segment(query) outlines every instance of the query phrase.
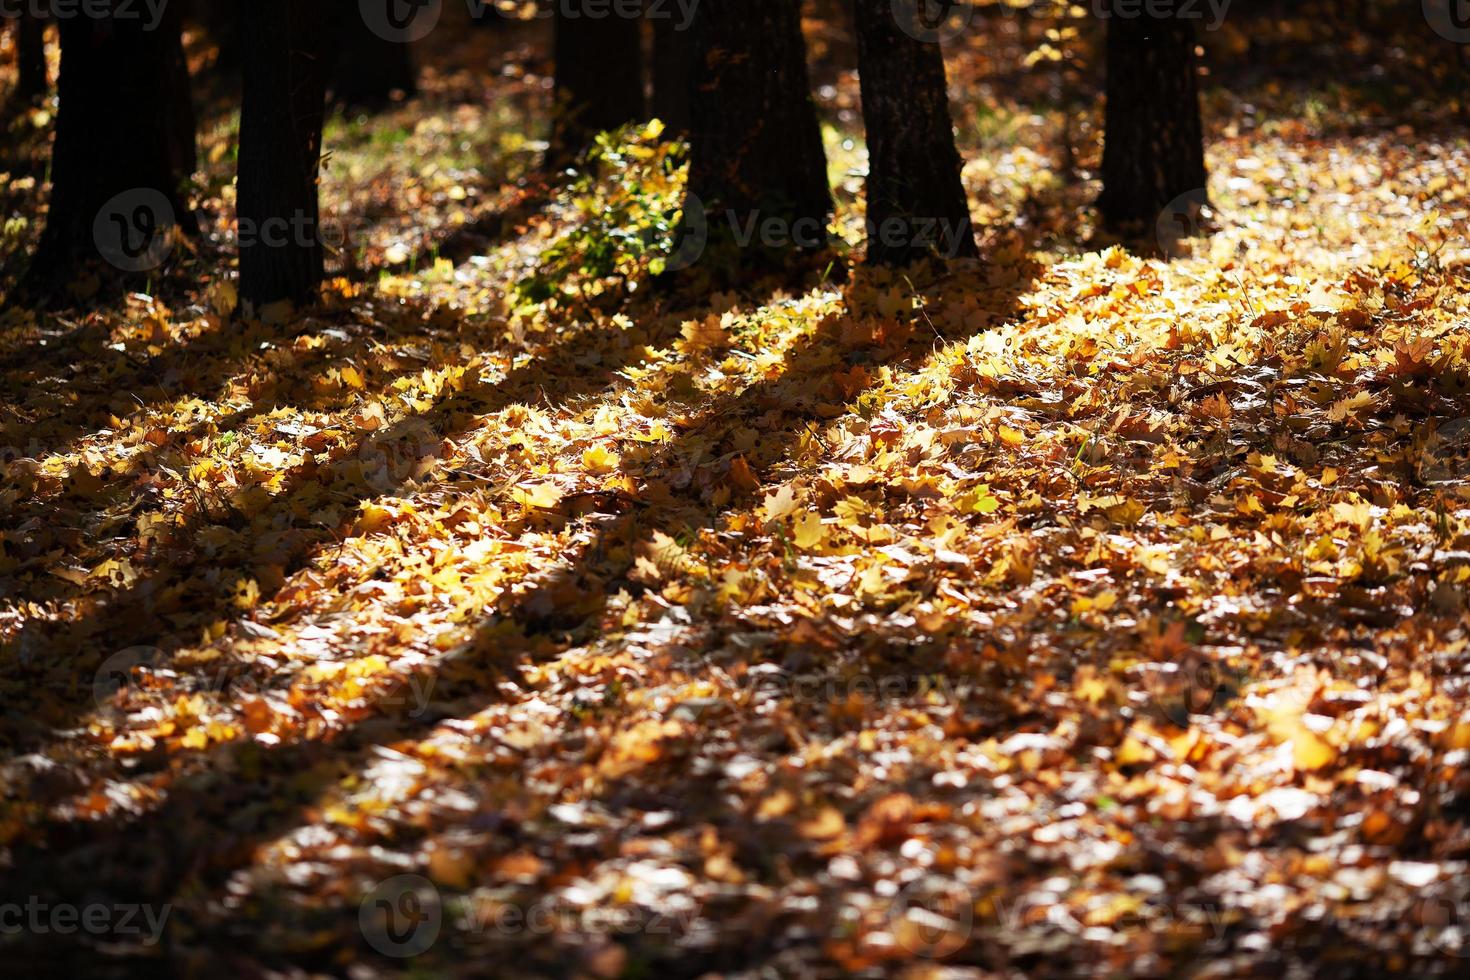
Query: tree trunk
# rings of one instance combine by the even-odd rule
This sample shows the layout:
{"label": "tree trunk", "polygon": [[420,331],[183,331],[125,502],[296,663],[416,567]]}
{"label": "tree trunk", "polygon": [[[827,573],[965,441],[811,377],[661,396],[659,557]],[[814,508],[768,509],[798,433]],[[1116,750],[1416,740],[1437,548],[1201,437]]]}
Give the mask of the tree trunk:
{"label": "tree trunk", "polygon": [[195,138],[187,70],[183,53],[177,4],[163,7],[163,20],[152,30],[136,5],[113,2],[106,17],[69,17],[58,20],[63,60],[58,81],[60,108],[52,154],[52,190],[46,225],[27,279],[29,287],[46,289],[73,273],[74,264],[102,258],[126,273],[146,273],[165,260],[175,229],[196,230],[182,190],[195,165]]}
{"label": "tree trunk", "polygon": [[[396,91],[410,97],[417,92],[417,75],[409,43],[384,37],[372,30],[355,9],[345,15],[346,23],[342,26],[343,41],[333,76],[332,91],[333,99],[348,106],[371,108],[380,107],[390,102]],[[401,0],[375,0],[382,3],[397,3]]]}
{"label": "tree trunk", "polygon": [[693,39],[689,27],[673,16],[651,16],[653,31],[652,76],[652,95],[651,114],[665,124],[671,136],[687,134],[691,121],[691,94],[693,59]]}
{"label": "tree trunk", "polygon": [[23,9],[16,23],[17,70],[18,74],[16,95],[23,101],[33,102],[45,97],[49,90],[45,45],[45,20]]}
{"label": "tree trunk", "polygon": [[553,166],[562,167],[571,162],[600,131],[613,129],[641,118],[644,106],[641,19],[619,16],[616,4],[610,12],[605,0],[562,0],[556,5],[554,50],[557,104],[550,157]]}
{"label": "tree trunk", "polygon": [[937,252],[949,258],[978,255],[965,193],[960,179],[961,159],[955,145],[942,50],[938,44],[920,40],[901,30],[893,10],[893,0],[854,0],[862,102],[870,162],[867,184],[868,262],[900,265]]}
{"label": "tree trunk", "polygon": [[324,251],[319,219],[318,188],[327,77],[330,64],[328,13],[324,4],[299,0],[248,0],[243,9],[244,88],[240,132],[238,207],[241,299],[258,309],[284,299],[303,305],[315,298],[324,273]]}
{"label": "tree trunk", "polygon": [[703,231],[714,245],[732,237],[744,248],[747,259],[778,256],[796,249],[813,251],[825,246],[833,201],[827,181],[825,154],[810,86],[798,0],[746,0],[742,3],[701,3],[695,20],[695,80],[692,93],[691,156],[689,175],[690,206],[685,208],[684,239]]}
{"label": "tree trunk", "polygon": [[1144,11],[1133,17],[1112,16],[1108,21],[1105,144],[1102,169],[1103,191],[1097,203],[1105,226],[1117,230],[1153,226],[1167,207],[1185,195],[1204,203],[1206,182],[1202,129],[1194,65],[1194,29],[1192,21],[1176,18],[1152,18]]}

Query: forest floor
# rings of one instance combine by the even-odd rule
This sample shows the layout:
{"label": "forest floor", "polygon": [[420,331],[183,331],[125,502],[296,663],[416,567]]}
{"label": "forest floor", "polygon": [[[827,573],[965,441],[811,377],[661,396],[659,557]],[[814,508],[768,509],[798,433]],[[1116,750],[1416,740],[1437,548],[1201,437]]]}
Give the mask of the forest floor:
{"label": "forest floor", "polygon": [[[694,279],[658,287],[641,252],[589,273],[586,255],[615,237],[605,214],[652,225],[678,203],[678,152],[641,130],[609,145],[597,174],[560,186],[535,173],[548,103],[543,28],[439,32],[416,99],[329,128],[326,210],[354,216],[323,304],[302,316],[241,320],[227,274],[234,118],[220,92],[202,117],[201,241],[180,244],[150,290],[103,302],[81,278],[73,313],[0,313],[0,638],[0,901],[28,909],[28,928],[0,927],[0,953],[45,970],[454,975],[942,975],[1462,975],[1470,948],[1470,250],[1470,131],[1406,47],[1357,36],[1329,45],[1350,68],[1303,75],[1306,27],[1230,22],[1206,42],[1233,74],[1205,80],[1214,233],[1153,248],[1100,241],[1088,224],[1100,125],[1088,45],[1042,17],[990,13],[951,51],[961,149],[985,258],[899,274],[845,268],[860,255],[862,150],[850,51],[837,24],[809,25],[844,241],[807,279],[722,293]],[[47,111],[7,120],[14,154],[0,166],[6,287],[42,216]],[[107,926],[66,934],[53,912],[67,906]]]}

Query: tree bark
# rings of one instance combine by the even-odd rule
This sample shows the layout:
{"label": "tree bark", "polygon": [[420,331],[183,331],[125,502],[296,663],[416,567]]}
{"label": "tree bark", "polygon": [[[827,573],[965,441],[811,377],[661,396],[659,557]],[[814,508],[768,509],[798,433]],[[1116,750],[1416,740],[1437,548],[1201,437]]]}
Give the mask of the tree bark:
{"label": "tree bark", "polygon": [[557,102],[550,160],[558,168],[571,162],[600,131],[613,129],[641,118],[644,108],[641,19],[619,16],[614,5],[611,11],[604,0],[562,0],[556,5],[554,50]]}
{"label": "tree bark", "polygon": [[1135,17],[1111,16],[1107,26],[1107,68],[1104,151],[1102,169],[1103,189],[1097,203],[1105,226],[1117,230],[1153,225],[1168,206],[1183,195],[1191,195],[1203,204],[1207,179],[1195,68],[1193,21],[1176,18],[1152,18],[1144,11]]}
{"label": "tree bark", "polygon": [[[741,3],[700,3],[694,27],[695,77],[692,94],[691,157],[688,183],[692,206],[685,209],[684,236],[703,230],[714,244],[733,234],[756,235],[740,245],[759,244],[760,249],[745,249],[746,256],[777,256],[795,249],[813,251],[825,246],[833,202],[827,180],[825,153],[810,87],[798,0],[745,0]],[[705,224],[704,230],[690,227],[695,219]]]}
{"label": "tree bark", "polygon": [[175,228],[191,232],[197,228],[182,190],[195,165],[195,132],[177,5],[167,5],[157,29],[149,29],[137,6],[112,2],[105,17],[71,17],[58,20],[63,60],[58,81],[60,108],[52,154],[52,190],[46,226],[28,274],[28,286],[47,288],[63,276],[70,277],[74,264],[103,258],[126,273],[144,273],[162,261]]}
{"label": "tree bark", "polygon": [[17,96],[22,100],[33,102],[46,96],[49,90],[45,45],[45,21],[28,10],[23,10],[16,22],[17,69]]}
{"label": "tree bark", "polygon": [[694,55],[692,34],[686,25],[673,16],[651,17],[653,30],[652,83],[651,115],[663,122],[671,136],[687,134],[691,121],[691,90]]}
{"label": "tree bark", "polygon": [[324,250],[319,218],[318,185],[330,50],[326,4],[305,0],[251,0],[243,6],[242,29],[245,57],[239,157],[238,200],[241,299],[258,309],[282,299],[303,305],[316,297],[324,272]]}
{"label": "tree bark", "polygon": [[[343,38],[331,88],[333,99],[349,106],[371,108],[380,107],[388,103],[396,91],[410,97],[417,92],[417,75],[410,44],[381,36],[370,28],[356,9],[347,12],[341,29]],[[375,0],[382,3],[396,3],[400,0]]]}
{"label": "tree bark", "polygon": [[937,252],[949,258],[978,255],[967,201],[960,177],[962,163],[955,143],[942,50],[938,44],[920,40],[901,30],[893,11],[893,0],[854,0],[862,103],[870,162],[867,184],[868,262],[878,264],[903,264]]}

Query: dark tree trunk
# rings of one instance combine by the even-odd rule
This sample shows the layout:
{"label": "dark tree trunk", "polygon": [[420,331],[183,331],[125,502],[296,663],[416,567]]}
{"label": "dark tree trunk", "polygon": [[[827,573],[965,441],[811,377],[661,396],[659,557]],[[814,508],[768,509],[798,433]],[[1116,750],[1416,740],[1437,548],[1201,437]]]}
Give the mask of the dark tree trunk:
{"label": "dark tree trunk", "polygon": [[17,94],[21,99],[32,102],[44,97],[49,89],[45,48],[45,21],[27,10],[23,10],[16,23],[17,66],[18,73]]}
{"label": "dark tree trunk", "polygon": [[862,102],[870,161],[867,183],[868,262],[900,265],[937,252],[949,258],[978,255],[965,193],[960,179],[961,161],[955,143],[941,46],[914,37],[900,29],[891,0],[854,0]]}
{"label": "dark tree trunk", "polygon": [[695,79],[693,87],[689,184],[690,201],[703,207],[686,207],[684,235],[699,231],[690,222],[703,221],[712,244],[732,235],[756,235],[743,243],[763,246],[746,254],[751,258],[798,249],[815,250],[825,246],[833,201],[827,181],[825,153],[811,92],[798,0],[745,0],[741,3],[701,3],[695,21]]}
{"label": "dark tree trunk", "polygon": [[284,299],[303,305],[315,298],[324,273],[324,251],[319,219],[318,188],[327,77],[330,68],[329,19],[325,4],[295,0],[248,0],[243,10],[244,89],[240,133],[238,200],[241,299],[258,309]]}
{"label": "dark tree trunk", "polygon": [[52,191],[46,226],[28,276],[28,286],[43,289],[70,275],[74,264],[102,257],[126,273],[144,273],[164,260],[175,229],[196,230],[182,190],[195,165],[193,116],[177,6],[169,4],[155,30],[132,4],[133,17],[69,17],[58,20],[63,60],[58,81],[60,107],[52,158]]}
{"label": "dark tree trunk", "polygon": [[[396,92],[410,97],[417,91],[417,75],[409,43],[386,38],[371,29],[356,9],[345,14],[341,29],[343,37],[331,87],[333,99],[349,106],[372,108],[382,106],[391,101]],[[375,0],[384,4],[401,2],[399,0]]]}
{"label": "dark tree trunk", "polygon": [[671,135],[682,135],[688,132],[691,121],[691,93],[693,58],[693,39],[689,26],[676,17],[670,15],[651,18],[653,30],[652,75],[652,95],[651,114],[664,122]]}
{"label": "dark tree trunk", "polygon": [[554,54],[558,109],[553,130],[550,162],[560,168],[573,160],[598,133],[640,119],[644,107],[641,20],[609,13],[607,4],[598,0],[564,0],[556,5]]}
{"label": "dark tree trunk", "polygon": [[1204,202],[1206,183],[1202,130],[1194,62],[1194,22],[1177,18],[1153,18],[1142,12],[1134,17],[1113,16],[1108,20],[1105,143],[1102,168],[1103,190],[1097,203],[1105,226],[1119,230],[1152,226],[1171,203],[1185,196]]}

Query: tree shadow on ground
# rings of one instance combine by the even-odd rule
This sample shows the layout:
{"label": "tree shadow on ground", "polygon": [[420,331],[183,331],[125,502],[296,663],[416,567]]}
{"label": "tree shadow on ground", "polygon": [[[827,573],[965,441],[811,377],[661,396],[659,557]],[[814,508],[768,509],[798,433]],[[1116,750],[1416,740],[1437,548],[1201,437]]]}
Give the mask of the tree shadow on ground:
{"label": "tree shadow on ground", "polygon": [[[590,531],[587,545],[557,568],[529,582],[489,614],[468,642],[424,667],[434,698],[424,712],[377,716],[321,740],[295,741],[271,748],[249,741],[225,744],[191,759],[159,807],[91,822],[46,821],[33,844],[13,845],[9,880],[16,893],[55,895],[107,894],[111,900],[162,901],[211,893],[252,862],[258,846],[318,817],[311,808],[329,785],[364,767],[382,745],[423,737],[443,718],[465,718],[504,697],[504,691],[484,689],[485,670],[512,681],[516,665],[558,657],[570,644],[593,635],[611,594],[637,584],[628,580],[636,542],[718,525],[725,514],[754,502],[749,491],[721,499],[711,484],[668,487],[667,474],[699,461],[723,459],[725,470],[734,462],[729,437],[740,419],[758,415],[767,425],[759,452],[747,463],[758,482],[772,473],[817,422],[874,381],[843,391],[831,379],[836,370],[859,365],[913,368],[936,347],[964,341],[962,336],[935,337],[920,321],[894,331],[879,317],[830,316],[788,351],[783,370],[711,405],[640,468],[642,477],[662,483],[673,492],[654,501],[590,500],[581,513]],[[158,569],[61,631],[37,628],[22,634],[17,650],[46,651],[48,671],[37,671],[31,657],[6,658],[38,687],[72,685],[100,658],[89,647],[105,638],[111,650],[135,642],[182,643],[158,637],[158,623],[185,604],[225,606],[229,596],[200,582],[204,561],[185,561]],[[544,373],[514,373],[498,385],[471,385],[446,397],[427,414],[441,439],[464,431],[478,417],[520,400],[533,400]],[[991,286],[982,266],[961,262],[928,291],[928,301],[978,289],[991,324],[1012,317],[1036,270],[1017,269]],[[308,487],[328,482],[361,501],[383,491],[353,481],[341,460],[296,473],[267,512],[289,520]],[[551,355],[576,365],[578,353],[610,342],[609,327],[591,329]],[[295,527],[288,567],[297,567],[331,535]],[[34,730],[67,723],[55,712],[16,726],[13,712],[7,723],[13,748],[33,740]],[[562,398],[581,397],[606,388],[616,365],[605,365],[578,378]],[[87,707],[72,697],[75,712]]]}

